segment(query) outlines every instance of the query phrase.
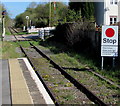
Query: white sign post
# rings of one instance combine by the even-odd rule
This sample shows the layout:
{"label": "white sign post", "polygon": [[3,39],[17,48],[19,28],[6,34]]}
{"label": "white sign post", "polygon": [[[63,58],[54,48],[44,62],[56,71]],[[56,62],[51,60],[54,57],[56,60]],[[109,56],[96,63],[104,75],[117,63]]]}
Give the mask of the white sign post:
{"label": "white sign post", "polygon": [[26,16],[27,22],[27,30],[29,29],[28,26],[29,28],[28,24],[29,16]]}
{"label": "white sign post", "polygon": [[102,57],[113,57],[113,68],[114,66],[114,61],[116,56],[117,58],[118,54],[118,26],[102,26],[102,34],[101,45],[101,49],[102,63],[102,70],[103,68],[103,60],[104,58]]}

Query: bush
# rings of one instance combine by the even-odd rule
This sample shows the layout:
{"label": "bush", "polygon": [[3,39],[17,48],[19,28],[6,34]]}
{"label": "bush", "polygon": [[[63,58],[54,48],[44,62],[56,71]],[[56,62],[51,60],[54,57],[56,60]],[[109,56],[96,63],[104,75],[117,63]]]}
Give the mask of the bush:
{"label": "bush", "polygon": [[[57,40],[67,43],[69,46],[73,46],[77,44],[78,43],[84,42],[83,43],[85,46],[88,42],[88,41],[94,39],[91,37],[95,36],[90,34],[95,34],[95,29],[94,25],[95,27],[94,23],[84,22],[85,23],[81,22],[78,23],[67,23],[60,25],[58,25],[56,29],[55,36],[56,40]],[[87,43],[85,43],[86,41]]]}

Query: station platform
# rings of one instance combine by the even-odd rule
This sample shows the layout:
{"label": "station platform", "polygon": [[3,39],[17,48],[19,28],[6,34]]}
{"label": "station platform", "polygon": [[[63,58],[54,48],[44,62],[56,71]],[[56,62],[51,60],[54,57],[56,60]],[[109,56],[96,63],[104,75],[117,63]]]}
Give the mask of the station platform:
{"label": "station platform", "polygon": [[42,105],[50,105],[54,106],[54,104],[52,100],[41,82],[38,78],[35,72],[26,58],[20,58],[18,59],[0,60],[0,85],[3,85],[1,86],[0,87],[0,105],[4,105],[9,104],[9,105],[20,104],[24,104],[35,105],[33,104]]}

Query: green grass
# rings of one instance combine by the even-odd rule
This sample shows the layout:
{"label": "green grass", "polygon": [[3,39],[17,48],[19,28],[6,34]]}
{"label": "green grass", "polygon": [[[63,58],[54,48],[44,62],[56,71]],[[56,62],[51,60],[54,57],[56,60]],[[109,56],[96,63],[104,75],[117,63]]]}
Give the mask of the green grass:
{"label": "green grass", "polygon": [[[95,65],[94,61],[89,58],[85,57],[83,56],[85,55],[76,52],[72,49],[71,49],[65,45],[63,44],[52,41],[51,42],[47,41],[49,42],[40,42],[40,44],[47,48],[49,48],[52,52],[56,54],[56,57],[54,58],[53,56],[54,60],[56,58],[56,61],[58,58],[61,64],[63,63],[64,64],[65,63],[65,65],[68,61],[71,65],[74,64],[75,64],[76,68],[77,66],[81,66],[81,68],[83,68],[87,66],[88,67],[92,68],[96,68]],[[63,61],[67,60],[67,62],[65,62]]]}
{"label": "green grass", "polygon": [[107,70],[103,69],[105,70],[97,70],[97,72],[103,75],[104,76],[105,76],[113,81],[118,83],[119,84],[120,84],[119,80],[120,70]]}
{"label": "green grass", "polygon": [[6,28],[5,31],[5,35],[11,35],[11,34],[8,28]]}
{"label": "green grass", "polygon": [[67,94],[69,95],[64,95],[63,97],[66,101],[74,99],[73,95]]}
{"label": "green grass", "polygon": [[20,46],[16,45],[18,44],[14,42],[3,42],[2,45],[2,59],[16,58],[17,58],[21,57],[19,53],[16,52],[16,48]]}
{"label": "green grass", "polygon": [[28,41],[23,41],[19,43],[22,45],[21,46],[25,48],[31,47],[30,46],[30,45]]}
{"label": "green grass", "polygon": [[11,35],[11,33],[7,31],[5,34],[6,35]]}
{"label": "green grass", "polygon": [[17,35],[24,35],[28,34],[28,32],[18,32]]}
{"label": "green grass", "polygon": [[[0,57],[4,59],[15,58],[20,58],[21,56],[21,54],[16,51],[16,48],[20,46],[15,42],[12,42],[8,41],[10,42],[4,41],[5,42],[1,43],[1,46],[2,50],[1,48],[2,57]],[[23,46],[22,47],[26,48],[30,47],[30,45],[27,41],[23,41],[19,43]],[[30,42],[37,46],[39,43],[34,41],[32,41]],[[23,57],[23,54],[22,55]]]}
{"label": "green grass", "polygon": [[[1,59],[2,57],[4,59],[15,58],[19,58],[23,56],[24,56],[24,55],[17,52],[16,49],[16,48],[20,46],[15,42],[12,42],[8,41],[10,42],[4,41],[5,42],[1,43],[1,51],[0,51],[2,55]],[[30,45],[27,41],[23,41],[19,43],[24,47],[25,48],[31,47],[30,46]],[[38,42],[33,41],[31,42],[35,45],[38,45]]]}
{"label": "green grass", "polygon": [[29,33],[32,34],[38,34],[38,32],[31,32],[33,33]]}
{"label": "green grass", "polygon": [[[25,48],[31,47],[30,46],[30,45],[28,41],[24,41],[20,42],[21,46]],[[31,41],[30,42],[36,46],[40,45],[39,44],[39,42]]]}
{"label": "green grass", "polygon": [[[108,69],[110,70],[106,69],[102,70],[100,69],[100,65],[99,61],[101,61],[96,59],[97,60],[95,60],[90,57],[89,53],[87,54],[80,53],[76,52],[71,48],[67,46],[64,44],[62,44],[58,42],[52,41],[48,41],[48,40],[44,42],[40,42],[40,46],[41,45],[47,49],[49,48],[54,54],[55,52],[55,55],[50,57],[52,58],[52,59],[57,62],[62,66],[72,66],[70,67],[74,66],[73,68],[75,67],[79,69],[84,68],[92,68],[97,72],[101,74],[111,80],[119,84],[120,84],[119,80],[120,70],[120,69],[113,69],[115,70],[111,69],[112,70]],[[99,67],[98,65],[99,63]]]}

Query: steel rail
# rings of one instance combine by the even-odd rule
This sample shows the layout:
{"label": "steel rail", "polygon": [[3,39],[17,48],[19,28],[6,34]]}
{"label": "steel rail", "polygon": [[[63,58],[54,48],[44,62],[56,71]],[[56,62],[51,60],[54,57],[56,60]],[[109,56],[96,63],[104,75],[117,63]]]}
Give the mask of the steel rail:
{"label": "steel rail", "polygon": [[94,73],[94,69],[88,69],[88,71],[94,74],[94,75],[107,82],[107,83],[112,85],[119,89],[120,89],[120,85],[117,84],[108,79],[101,75],[95,72]]}

